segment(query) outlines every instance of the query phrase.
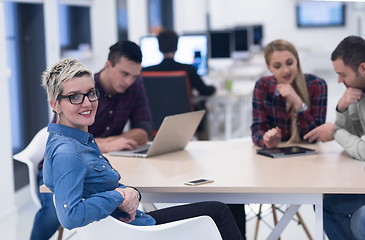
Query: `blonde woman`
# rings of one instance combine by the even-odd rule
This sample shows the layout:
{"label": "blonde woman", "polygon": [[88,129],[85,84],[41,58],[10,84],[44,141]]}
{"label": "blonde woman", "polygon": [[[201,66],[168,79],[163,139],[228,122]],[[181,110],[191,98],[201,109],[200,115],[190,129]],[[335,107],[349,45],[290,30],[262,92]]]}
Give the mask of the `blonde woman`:
{"label": "blonde woman", "polygon": [[325,122],[327,106],[327,86],[324,80],[311,74],[303,74],[300,64],[298,53],[293,45],[287,41],[283,40],[276,40],[265,46],[264,53],[265,60],[268,68],[273,75],[261,78],[256,82],[253,99],[253,121],[251,127],[253,143],[261,147],[274,148],[282,141],[294,142],[301,142],[306,133]]}
{"label": "blonde woman", "polygon": [[50,105],[57,115],[57,123],[49,123],[48,128],[49,136],[44,157],[44,183],[54,193],[57,216],[62,226],[69,229],[83,226],[111,215],[121,221],[135,225],[149,225],[165,223],[197,216],[208,215],[215,221],[223,239],[228,240],[243,239],[232,215],[228,207],[223,203],[214,201],[206,202],[200,202],[156,210],[145,214],[137,209],[141,199],[141,194],[135,187],[123,185],[120,181],[120,174],[112,168],[109,162],[103,155],[93,137],[88,131],[88,127],[94,123],[97,107],[98,109],[99,90],[95,88],[95,82],[90,71],[77,61],[73,59],[66,59],[57,63],[51,68],[45,71],[42,76],[43,86],[47,92],[48,100]]}

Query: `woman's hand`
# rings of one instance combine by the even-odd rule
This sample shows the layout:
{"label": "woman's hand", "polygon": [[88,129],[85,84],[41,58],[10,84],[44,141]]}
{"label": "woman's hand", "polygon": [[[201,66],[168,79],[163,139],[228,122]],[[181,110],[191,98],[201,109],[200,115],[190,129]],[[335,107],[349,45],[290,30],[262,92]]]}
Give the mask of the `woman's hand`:
{"label": "woman's hand", "polygon": [[115,191],[117,191],[123,196],[124,200],[118,207],[118,209],[128,214],[130,218],[125,218],[119,219],[122,221],[128,223],[132,222],[135,218],[136,214],[136,211],[139,205],[138,194],[138,193],[135,189],[126,187],[128,188],[116,188]]}
{"label": "woman's hand", "polygon": [[293,106],[296,111],[302,108],[302,104],[303,102],[299,95],[298,95],[294,89],[291,85],[291,84],[290,84],[281,83],[277,84],[277,90],[280,95],[286,99],[287,103],[286,110],[289,111]]}
{"label": "woman's hand", "polygon": [[281,129],[278,127],[276,127],[269,130],[264,134],[263,139],[264,143],[267,148],[271,148],[275,147],[280,143],[281,139]]}

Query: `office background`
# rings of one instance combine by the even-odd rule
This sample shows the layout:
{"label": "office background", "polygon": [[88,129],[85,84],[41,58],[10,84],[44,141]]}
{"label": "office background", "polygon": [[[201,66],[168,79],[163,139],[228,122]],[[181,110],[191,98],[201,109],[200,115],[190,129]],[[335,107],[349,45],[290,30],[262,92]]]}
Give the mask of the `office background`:
{"label": "office background", "polygon": [[[346,22],[344,26],[315,28],[298,28],[296,24],[295,8],[297,1],[293,0],[270,1],[264,0],[249,1],[235,0],[175,0],[169,1],[127,0],[123,1],[111,0],[43,0],[26,0],[20,1],[0,0],[0,108],[1,112],[0,123],[0,157],[3,169],[0,175],[0,190],[5,197],[0,199],[0,218],[15,210],[15,203],[14,164],[12,158],[13,150],[12,137],[14,132],[19,127],[14,127],[16,120],[12,118],[13,103],[18,101],[14,92],[10,91],[14,77],[21,73],[29,75],[28,85],[22,85],[21,94],[28,94],[29,98],[35,100],[29,102],[30,105],[23,108],[23,119],[31,118],[28,122],[36,121],[30,128],[22,126],[25,140],[20,144],[24,146],[35,133],[37,126],[44,125],[47,121],[49,111],[45,102],[45,95],[39,85],[40,81],[39,74],[32,75],[35,68],[40,71],[54,63],[62,57],[74,54],[94,71],[100,70],[105,62],[108,47],[123,36],[138,43],[141,37],[149,34],[154,22],[151,18],[150,2],[160,2],[164,6],[170,6],[173,10],[162,15],[166,17],[165,22],[172,23],[172,27],[179,33],[190,32],[201,32],[209,29],[221,29],[248,24],[262,24],[264,28],[263,44],[278,38],[283,38],[293,43],[306,56],[302,60],[305,72],[315,71],[319,73],[331,70],[330,53],[342,38],[352,34],[363,36],[365,31],[365,3],[346,3]],[[59,20],[64,12],[60,11],[60,3],[64,6],[79,6],[89,8],[87,13],[78,12],[75,14],[89,14],[90,31],[85,33],[89,35],[90,44],[78,45],[78,51],[74,52],[62,49],[64,38]],[[22,4],[16,11],[25,15],[17,20],[29,23],[28,27],[23,27],[24,31],[28,30],[27,34],[34,37],[36,42],[42,42],[43,48],[38,49],[30,47],[21,49],[21,54],[26,54],[24,60],[36,60],[43,56],[39,61],[33,61],[31,65],[22,63],[22,69],[15,70],[10,66],[17,60],[9,45],[9,41],[14,40],[15,33],[8,32],[15,20],[9,16],[9,4],[13,2]],[[24,41],[25,46],[32,43]],[[337,79],[325,79],[330,82]]]}

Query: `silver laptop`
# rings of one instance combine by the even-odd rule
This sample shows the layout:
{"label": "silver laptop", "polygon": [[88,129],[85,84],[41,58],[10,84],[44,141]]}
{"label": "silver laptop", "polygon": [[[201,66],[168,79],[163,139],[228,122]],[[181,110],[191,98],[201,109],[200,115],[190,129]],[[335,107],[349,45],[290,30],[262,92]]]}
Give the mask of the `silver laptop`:
{"label": "silver laptop", "polygon": [[136,157],[140,157],[145,158],[184,149],[189,141],[190,141],[203,117],[205,113],[205,110],[196,111],[180,114],[173,115],[165,117],[152,143],[140,146],[133,150],[126,150],[109,152],[108,155],[121,156]]}

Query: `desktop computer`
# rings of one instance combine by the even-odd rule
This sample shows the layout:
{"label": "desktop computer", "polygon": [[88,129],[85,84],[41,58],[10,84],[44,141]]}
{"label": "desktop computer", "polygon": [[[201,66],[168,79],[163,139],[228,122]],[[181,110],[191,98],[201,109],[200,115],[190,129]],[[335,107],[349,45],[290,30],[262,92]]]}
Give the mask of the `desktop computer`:
{"label": "desktop computer", "polygon": [[[192,65],[196,68],[199,75],[208,75],[208,70],[209,42],[209,38],[207,34],[184,34],[179,37],[177,50],[174,59],[178,62]],[[142,67],[146,67],[159,64],[163,59],[163,54],[159,51],[159,47],[158,40],[156,36],[145,36],[140,39],[140,45],[143,57],[142,63]]]}
{"label": "desktop computer", "polygon": [[232,31],[229,29],[225,30],[215,30],[209,31],[210,43],[210,57],[213,58],[230,58],[233,49],[232,46],[233,39],[232,35],[233,35]]}
{"label": "desktop computer", "polygon": [[234,46],[232,54],[232,58],[235,60],[248,60],[252,57],[251,47],[253,44],[253,26],[249,25],[251,26],[243,26],[235,27],[233,30],[233,36]]}

